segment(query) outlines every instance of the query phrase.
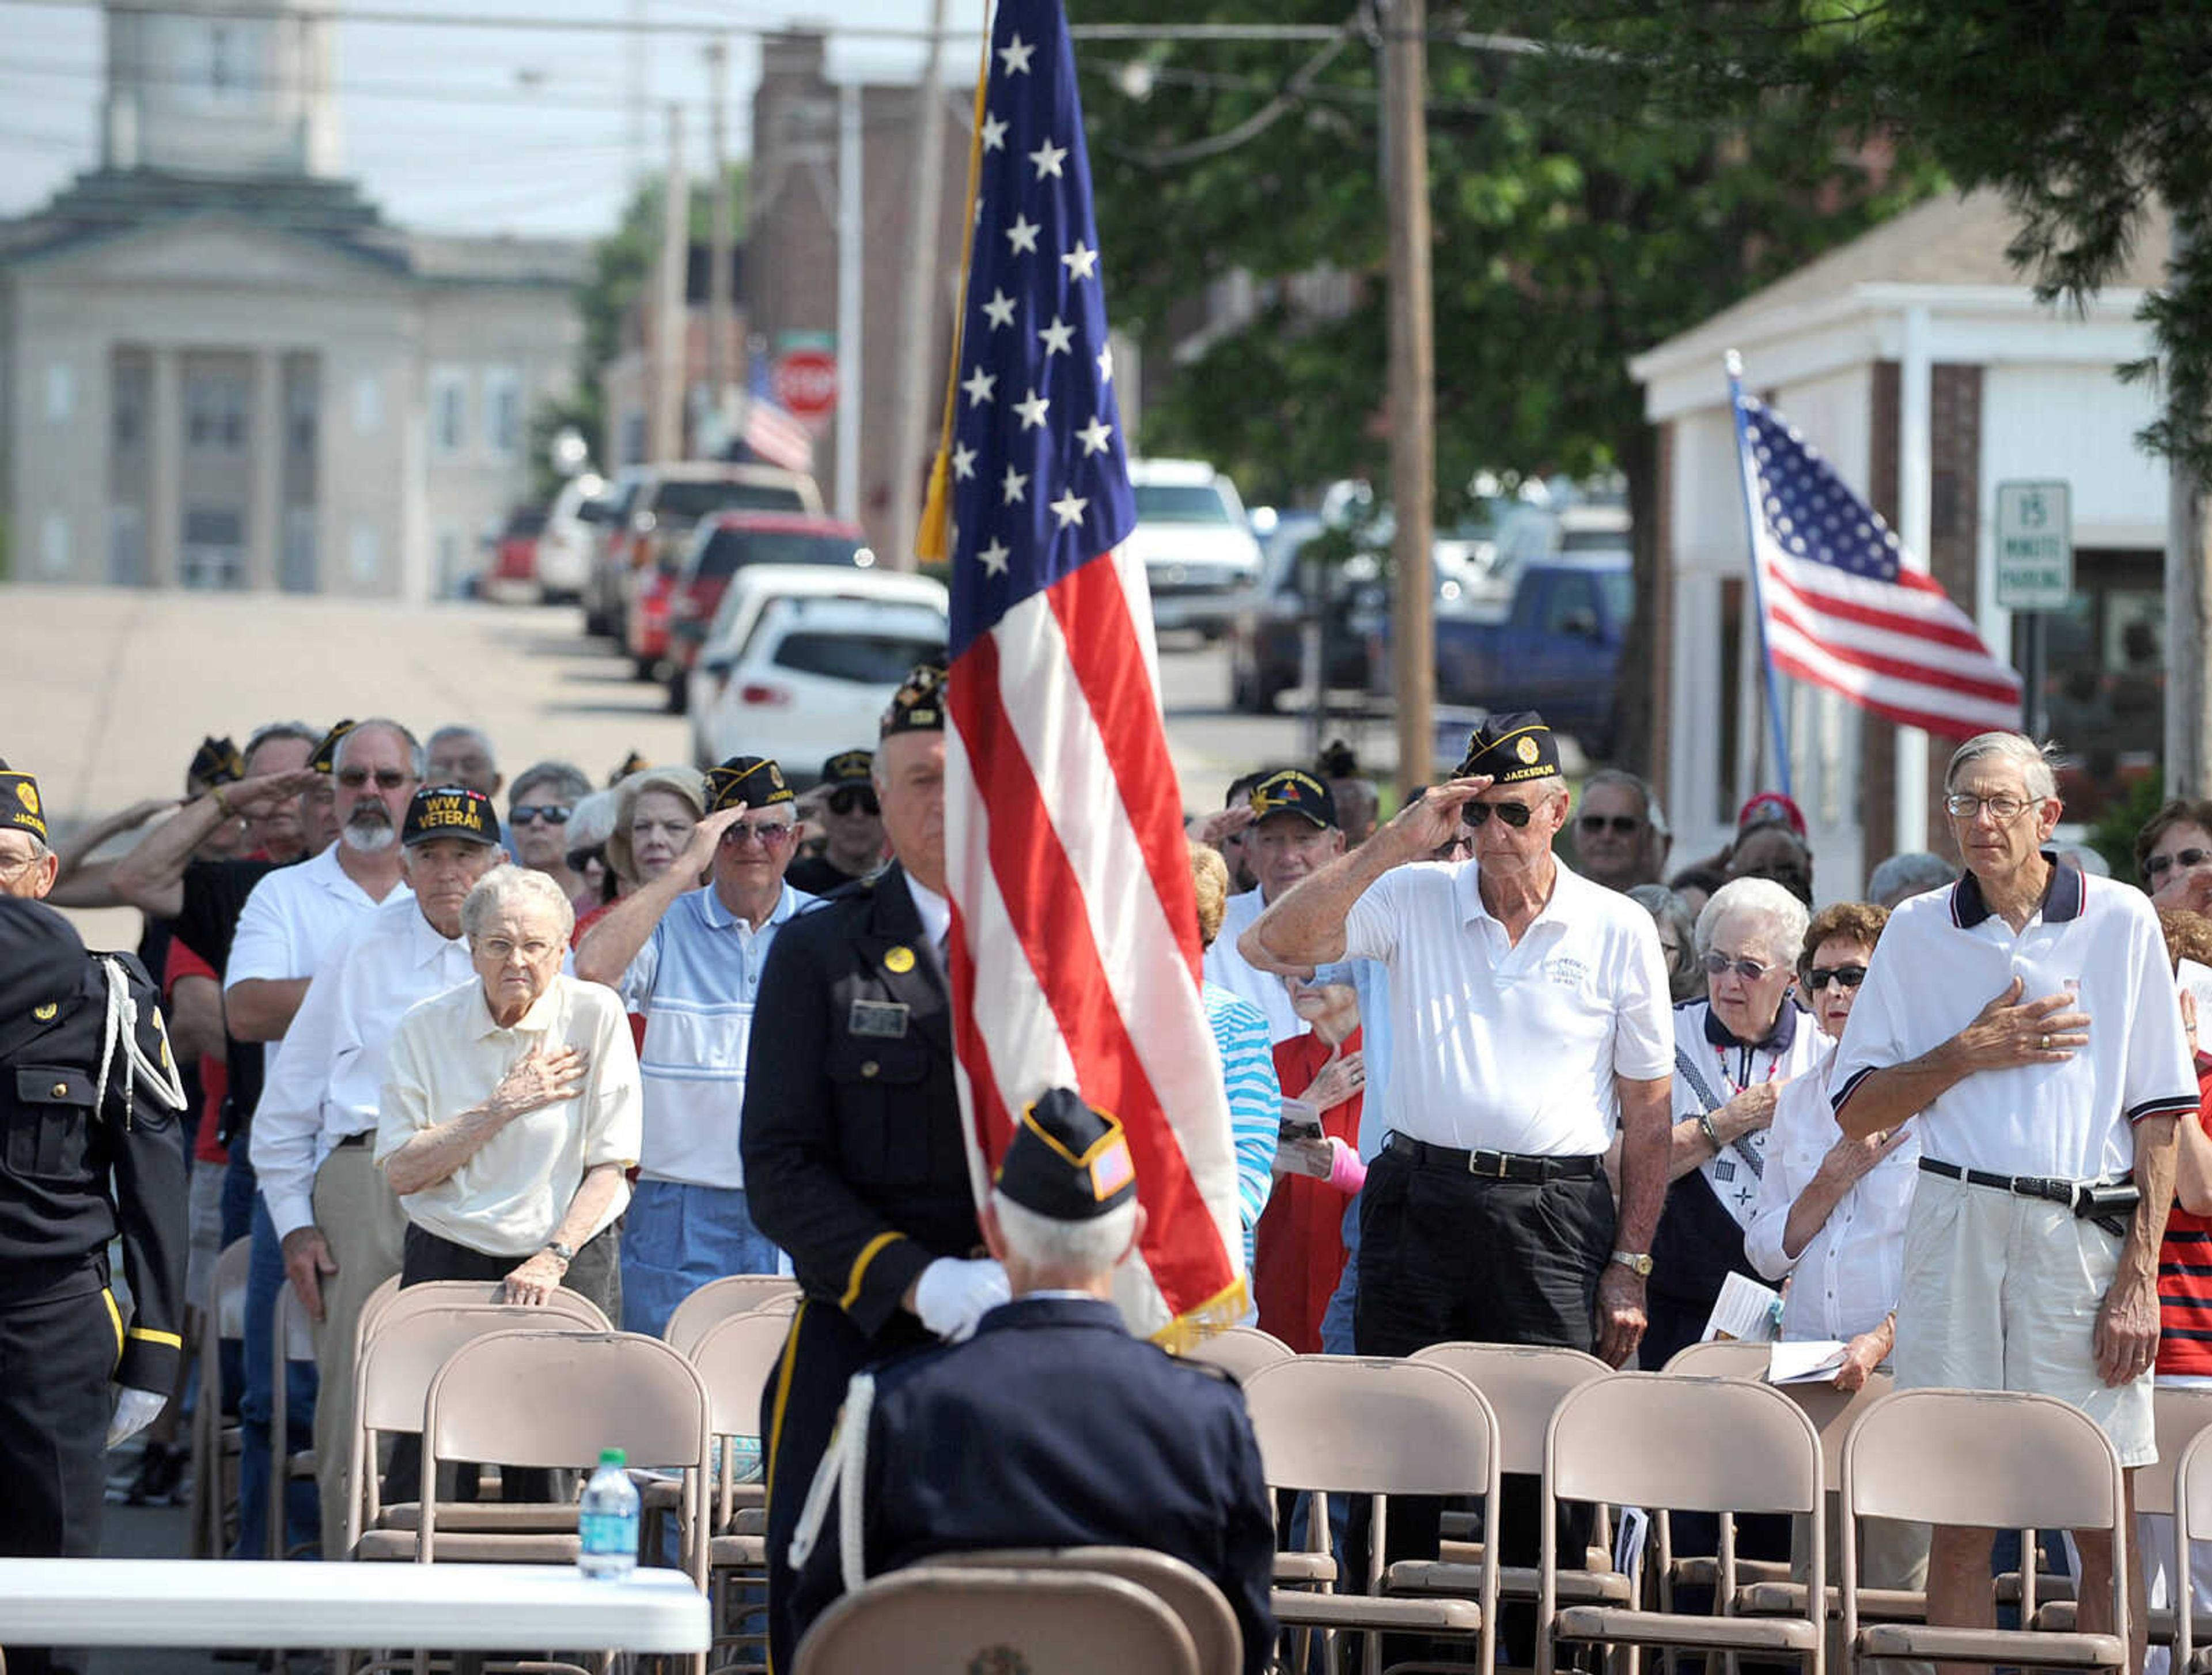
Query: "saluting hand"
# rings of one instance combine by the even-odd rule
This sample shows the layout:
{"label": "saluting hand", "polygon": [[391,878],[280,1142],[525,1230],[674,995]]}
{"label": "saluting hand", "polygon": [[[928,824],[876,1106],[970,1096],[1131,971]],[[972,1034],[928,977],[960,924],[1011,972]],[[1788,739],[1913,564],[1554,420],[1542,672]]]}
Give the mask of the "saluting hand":
{"label": "saluting hand", "polygon": [[1188,840],[1207,846],[1216,846],[1223,838],[1249,826],[1256,817],[1256,812],[1248,801],[1193,819],[1186,828]]}
{"label": "saluting hand", "polygon": [[724,833],[750,811],[747,806],[741,804],[706,814],[693,828],[685,849],[672,871],[687,878],[710,869]]}
{"label": "saluting hand", "polygon": [[1953,1042],[1970,1071],[2008,1069],[2042,1063],[2063,1063],[2071,1059],[2074,1050],[2087,1045],[2090,1016],[2075,1009],[2079,997],[2066,990],[2031,1001],[2024,1000],[2025,979],[2016,974],[2003,991],[1987,1004]]}
{"label": "saluting hand", "polygon": [[246,778],[222,787],[222,801],[234,813],[252,817],[264,816],[319,783],[323,777],[309,767]]}
{"label": "saluting hand", "polygon": [[1460,836],[1463,806],[1495,783],[1493,776],[1456,777],[1427,789],[1421,796],[1401,809],[1383,831],[1407,859],[1425,859],[1443,844]]}

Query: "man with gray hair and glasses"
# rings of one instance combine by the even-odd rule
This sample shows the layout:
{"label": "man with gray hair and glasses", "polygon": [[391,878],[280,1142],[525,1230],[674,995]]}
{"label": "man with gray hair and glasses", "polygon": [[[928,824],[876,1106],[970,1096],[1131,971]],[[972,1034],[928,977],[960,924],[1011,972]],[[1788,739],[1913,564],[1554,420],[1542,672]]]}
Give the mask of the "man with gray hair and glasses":
{"label": "man with gray hair and glasses", "polygon": [[[1960,746],[1947,769],[1945,808],[1966,871],[1952,888],[1909,899],[1889,919],[1839,1045],[1831,1080],[1837,1123],[1853,1139],[1888,1133],[1910,1120],[1922,1147],[1920,1181],[1907,1224],[1894,1352],[1898,1386],[2025,1390],[2056,1396],[2083,1410],[2106,1431],[2132,1483],[2134,1470],[2156,1460],[2150,1377],[2159,1341],[2158,1255],[2175,1190],[2177,1119],[2197,1110],[2192,1060],[2155,911],[2138,891],[2085,874],[2047,848],[2062,811],[2046,753],[2021,734],[1991,731]],[[1990,1530],[1937,1526],[1928,1572],[1928,1622],[1970,1628],[1991,1627]],[[2111,1532],[2081,1531],[2080,1630],[2113,1633]],[[2142,1571],[2130,1576],[2132,1668],[2145,1653]]]}

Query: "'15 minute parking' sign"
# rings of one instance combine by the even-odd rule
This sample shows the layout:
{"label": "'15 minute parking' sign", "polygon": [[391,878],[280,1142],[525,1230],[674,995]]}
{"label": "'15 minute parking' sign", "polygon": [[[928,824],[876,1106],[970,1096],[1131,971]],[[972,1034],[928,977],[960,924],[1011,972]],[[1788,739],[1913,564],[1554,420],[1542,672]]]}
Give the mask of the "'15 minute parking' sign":
{"label": "'15 minute parking' sign", "polygon": [[1996,485],[1996,604],[2002,608],[2020,611],[2051,611],[2063,608],[2073,591],[2074,572],[2069,484],[2063,481],[2014,481]]}

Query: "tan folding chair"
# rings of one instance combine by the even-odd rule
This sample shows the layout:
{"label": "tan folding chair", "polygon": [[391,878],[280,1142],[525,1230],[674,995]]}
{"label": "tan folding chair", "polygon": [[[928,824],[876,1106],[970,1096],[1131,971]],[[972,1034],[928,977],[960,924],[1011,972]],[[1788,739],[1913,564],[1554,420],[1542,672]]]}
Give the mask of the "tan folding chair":
{"label": "tan folding chair", "polygon": [[613,1328],[600,1308],[583,1294],[557,1287],[542,1305],[518,1305],[507,1302],[503,1281],[427,1281],[394,1289],[370,1321],[371,1329],[389,1320],[403,1319],[412,1313],[454,1307],[494,1307],[535,1312],[532,1318],[558,1323],[564,1331],[571,1324],[588,1331],[605,1332]]}
{"label": "tan folding chair", "polygon": [[681,1354],[689,1355],[702,1334],[719,1320],[750,1312],[781,1297],[798,1295],[800,1288],[796,1280],[784,1276],[743,1274],[723,1276],[696,1288],[679,1302],[664,1327],[661,1337]]}
{"label": "tan folding chair", "polygon": [[1375,1357],[1299,1356],[1261,1368],[1245,1383],[1244,1394],[1270,1487],[1312,1493],[1308,1525],[1310,1550],[1329,1554],[1328,1495],[1371,1496],[1374,1510],[1365,1593],[1354,1595],[1275,1589],[1271,1602],[1283,1627],[1322,1629],[1332,1648],[1339,1632],[1364,1635],[1368,1675],[1380,1675],[1382,1633],[1476,1637],[1479,1668],[1486,1673],[1494,1667],[1498,1579],[1493,1567],[1482,1566],[1476,1599],[1382,1596],[1389,1496],[1480,1496],[1486,1527],[1493,1527],[1501,1466],[1498,1422],[1489,1404],[1467,1378],[1437,1363]]}
{"label": "tan folding chair", "polygon": [[803,1300],[803,1293],[796,1288],[789,1292],[772,1296],[757,1305],[750,1312],[786,1319],[795,1314]]}
{"label": "tan folding chair", "polygon": [[1769,1367],[1771,1345],[1727,1339],[1718,1339],[1689,1344],[1675,1353],[1661,1370],[1668,1375],[1715,1378],[1729,1378],[1764,1382]]}
{"label": "tan folding chair", "polygon": [[1911,1623],[1862,1623],[1855,1539],[1844,1542],[1842,1553],[1844,1642],[1854,1661],[1880,1658],[1971,1661],[2026,1666],[2124,1667],[2127,1661],[2128,1526],[2121,1464],[2104,1432],[2080,1410],[2053,1398],[2021,1392],[1916,1389],[1893,1392],[1861,1414],[1845,1443],[1841,1481],[1847,1532],[1856,1536],[1858,1518],[1872,1516],[1929,1524],[1996,1528],[2106,1529],[2112,1532],[2115,1633],[2092,1634],[1969,1628]]}
{"label": "tan folding chair", "polygon": [[1173,1610],[1192,1638],[1200,1669],[1207,1675],[1234,1675],[1244,1666],[1242,1631],[1230,1603],[1211,1580],[1181,1558],[1149,1549],[1116,1546],[1089,1546],[1062,1549],[989,1550],[933,1555],[928,1564],[969,1568],[1069,1571],[1113,1575],[1146,1589]]}
{"label": "tan folding chair", "polygon": [[1052,1675],[1202,1675],[1191,1636],[1170,1605],[1146,1588],[1116,1576],[1048,1569],[988,1571],[932,1564],[892,1572],[838,1599],[813,1623],[797,1649],[793,1675],[973,1675],[979,1671],[1034,1671]]}
{"label": "tan folding chair", "polygon": [[[1770,1344],[1717,1338],[1686,1345],[1668,1359],[1662,1370],[1668,1375],[1733,1379],[1765,1383],[1770,1362]],[[1675,1590],[1680,1587],[1713,1588],[1718,1584],[1718,1559],[1713,1555],[1676,1556],[1674,1550],[1672,1520],[1662,1511],[1653,1517],[1653,1560],[1662,1611],[1674,1610]],[[1791,1580],[1791,1568],[1787,1561],[1737,1558],[1736,1574],[1738,1587],[1770,1583],[1786,1587]]]}
{"label": "tan folding chair", "polygon": [[288,1361],[316,1361],[308,1317],[288,1277],[279,1287],[273,1307],[271,1342],[271,1410],[269,1432],[271,1459],[268,1483],[266,1516],[269,1559],[283,1560],[292,1556],[285,1544],[286,1504],[290,1483],[314,1479],[316,1458],[313,1448],[287,1452],[284,1444],[289,1434]]}
{"label": "tan folding chair", "polygon": [[1218,1367],[1231,1374],[1241,1384],[1259,1368],[1291,1357],[1297,1352],[1276,1337],[1255,1327],[1237,1325],[1216,1332],[1182,1352],[1182,1358]]}
{"label": "tan folding chair", "polygon": [[198,1393],[190,1433],[192,1481],[189,1513],[191,1557],[221,1557],[228,1550],[229,1511],[236,1495],[237,1463],[243,1442],[239,1423],[223,1416],[220,1345],[225,1340],[243,1342],[251,1238],[240,1238],[221,1252],[211,1276],[207,1302],[199,1319]]}
{"label": "tan folding chair", "polygon": [[731,1629],[733,1588],[748,1581],[765,1582],[767,1558],[765,1534],[740,1524],[744,1513],[757,1514],[743,1524],[756,1522],[765,1499],[762,1484],[737,1484],[729,1465],[734,1439],[757,1437],[763,1389],[778,1366],[788,1333],[788,1321],[779,1316],[749,1312],[715,1321],[707,1328],[690,1350],[690,1360],[709,1396],[711,1435],[724,1452],[708,1523],[708,1581],[711,1617],[715,1628],[714,1653],[739,1652],[759,1642],[763,1637]]}
{"label": "tan folding chair", "polygon": [[[2190,1599],[2191,1541],[2212,1538],[2212,1432],[2201,1432],[2182,1450],[2172,1475],[2175,1530],[2172,1585],[2184,1601]],[[2198,1650],[2198,1641],[2212,1637],[2206,1623],[2188,1609],[2177,1611],[2172,1668],[2180,1675],[2206,1675],[2212,1671],[2212,1649]],[[2154,1472],[2138,1472],[2136,1482],[2139,1494]]]}
{"label": "tan folding chair", "polygon": [[1801,1408],[1771,1386],[1740,1380],[1633,1374],[1613,1375],[1580,1386],[1559,1401],[1547,1434],[1542,1494],[1537,1675],[1553,1675],[1560,1643],[1677,1648],[1802,1659],[1810,1675],[1820,1675],[1825,1638],[1816,1618],[1693,1615],[1603,1604],[1559,1605],[1556,1510],[1560,1501],[1722,1514],[1717,1594],[1723,1613],[1732,1609],[1736,1579],[1733,1516],[1744,1514],[1807,1514],[1812,1574],[1825,1574],[1823,1489],[1818,1434]]}
{"label": "tan folding chair", "polygon": [[365,1300],[356,1322],[356,1355],[385,1310],[398,1294],[400,1288],[399,1276],[394,1274],[380,1283]]}
{"label": "tan folding chair", "polygon": [[[1569,1348],[1453,1342],[1432,1345],[1411,1358],[1448,1367],[1468,1379],[1488,1399],[1499,1427],[1500,1472],[1536,1477],[1543,1471],[1545,1440],[1552,1414],[1566,1394],[1589,1382],[1612,1375],[1612,1367],[1594,1355]],[[1473,1596],[1486,1556],[1484,1544],[1448,1538],[1437,1560],[1401,1560],[1388,1567],[1385,1588],[1394,1593]],[[1632,1602],[1632,1579],[1611,1569],[1601,1508],[1600,1530],[1585,1568],[1563,1569],[1559,1577],[1560,1596],[1571,1601]],[[1498,1594],[1507,1599],[1534,1599],[1539,1593],[1537,1567],[1501,1566],[1498,1577]],[[1446,1532],[1457,1528],[1461,1514],[1445,1514]]]}

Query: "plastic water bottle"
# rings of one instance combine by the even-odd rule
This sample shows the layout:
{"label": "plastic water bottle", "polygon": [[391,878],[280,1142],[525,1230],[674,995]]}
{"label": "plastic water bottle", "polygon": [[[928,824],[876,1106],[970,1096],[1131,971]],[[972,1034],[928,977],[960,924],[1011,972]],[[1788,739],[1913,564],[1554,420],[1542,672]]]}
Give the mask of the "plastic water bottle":
{"label": "plastic water bottle", "polygon": [[580,1570],[586,1577],[618,1581],[628,1577],[635,1568],[641,1521],[641,1497],[627,1475],[625,1452],[618,1447],[603,1450],[599,1465],[583,1490],[580,1508]]}

